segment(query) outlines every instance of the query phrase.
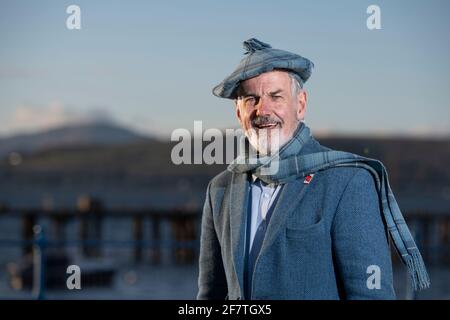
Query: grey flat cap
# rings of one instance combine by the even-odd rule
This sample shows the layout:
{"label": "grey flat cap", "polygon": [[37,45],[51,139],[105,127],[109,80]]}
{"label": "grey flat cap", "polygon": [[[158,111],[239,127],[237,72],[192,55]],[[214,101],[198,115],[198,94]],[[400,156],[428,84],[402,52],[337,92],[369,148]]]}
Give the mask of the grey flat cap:
{"label": "grey flat cap", "polygon": [[246,56],[240,62],[235,71],[221,82],[220,84],[213,88],[213,94],[218,97],[232,99],[237,99],[236,91],[241,81],[252,78],[269,71],[281,69],[294,73],[301,86],[308,80],[311,75],[314,64],[308,59],[296,54],[286,51],[272,48],[270,45],[253,38],[243,42]]}

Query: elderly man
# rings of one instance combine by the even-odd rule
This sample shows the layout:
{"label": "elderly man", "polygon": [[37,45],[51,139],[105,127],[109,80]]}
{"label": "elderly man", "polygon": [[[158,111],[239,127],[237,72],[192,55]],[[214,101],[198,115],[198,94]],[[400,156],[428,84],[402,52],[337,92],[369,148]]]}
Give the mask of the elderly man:
{"label": "elderly man", "polygon": [[208,185],[202,220],[198,299],[395,299],[389,243],[389,234],[402,260],[407,265],[415,290],[429,287],[429,279],[422,259],[399,209],[389,186],[385,169],[381,162],[349,153],[332,150],[321,145],[313,138],[304,122],[308,96],[302,86],[310,77],[313,65],[308,59],[286,51],[276,49],[256,39],[249,39],[243,43],[247,54],[235,71],[213,90],[214,95],[234,100],[238,119],[244,131],[249,149],[233,161],[225,171],[214,177]]}

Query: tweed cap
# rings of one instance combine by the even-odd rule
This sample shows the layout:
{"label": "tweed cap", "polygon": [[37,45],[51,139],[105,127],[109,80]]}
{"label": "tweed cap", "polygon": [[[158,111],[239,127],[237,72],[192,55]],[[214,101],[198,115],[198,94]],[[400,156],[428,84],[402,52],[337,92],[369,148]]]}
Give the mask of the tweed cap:
{"label": "tweed cap", "polygon": [[213,94],[218,97],[233,99],[237,99],[236,92],[240,82],[257,76],[263,73],[279,69],[292,72],[302,87],[311,75],[314,64],[308,59],[296,54],[286,51],[273,48],[268,44],[253,38],[243,42],[244,49],[246,49],[245,56],[240,62],[235,71],[221,82],[220,84],[213,88]]}

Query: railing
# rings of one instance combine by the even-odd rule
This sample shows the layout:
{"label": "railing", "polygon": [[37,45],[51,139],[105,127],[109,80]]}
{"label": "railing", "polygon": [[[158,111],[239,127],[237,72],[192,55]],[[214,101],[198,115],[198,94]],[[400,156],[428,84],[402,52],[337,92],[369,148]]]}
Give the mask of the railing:
{"label": "railing", "polygon": [[[141,262],[144,248],[152,248],[152,263],[159,263],[161,246],[172,246],[175,250],[175,258],[177,263],[191,263],[195,257],[194,249],[198,238],[198,226],[201,214],[198,210],[183,209],[159,210],[148,208],[123,208],[105,209],[101,202],[90,198],[84,198],[79,201],[77,209],[38,209],[34,208],[14,209],[0,206],[0,215],[21,219],[21,240],[0,239],[0,244],[15,245],[21,245],[24,256],[31,252],[34,236],[34,226],[39,224],[37,219],[46,219],[50,221],[56,238],[50,242],[54,246],[67,246],[72,245],[81,246],[84,257],[96,257],[101,256],[101,249],[103,245],[134,246],[134,262]],[[131,232],[132,240],[123,241],[111,239],[103,239],[102,230],[103,220],[108,219],[117,219],[121,218],[132,219],[133,223]],[[65,225],[76,219],[79,227],[78,238],[67,241],[65,233]],[[161,225],[165,222],[171,229],[171,240],[162,240]],[[145,219],[151,222],[151,240],[143,239]]]}

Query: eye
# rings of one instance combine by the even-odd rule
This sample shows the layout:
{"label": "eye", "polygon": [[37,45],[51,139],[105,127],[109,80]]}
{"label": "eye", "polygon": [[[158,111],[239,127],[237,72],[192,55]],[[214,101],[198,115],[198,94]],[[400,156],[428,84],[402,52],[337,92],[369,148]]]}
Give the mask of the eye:
{"label": "eye", "polygon": [[254,107],[257,103],[258,105],[259,97],[253,96],[249,96],[244,98],[244,104],[249,107]]}

